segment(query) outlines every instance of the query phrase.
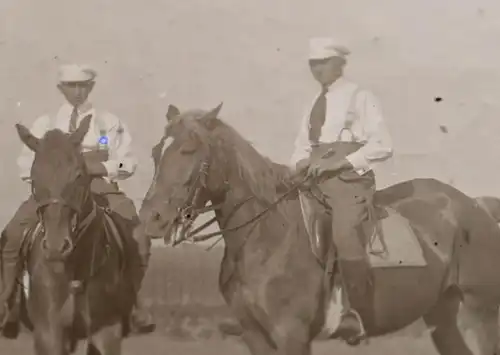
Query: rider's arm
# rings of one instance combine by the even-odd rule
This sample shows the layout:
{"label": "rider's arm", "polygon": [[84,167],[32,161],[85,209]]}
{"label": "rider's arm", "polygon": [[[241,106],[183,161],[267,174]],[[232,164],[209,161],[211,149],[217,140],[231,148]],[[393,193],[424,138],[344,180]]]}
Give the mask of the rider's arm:
{"label": "rider's arm", "polygon": [[362,129],[362,135],[361,140],[367,142],[364,146],[355,152],[347,156],[346,159],[358,173],[363,174],[371,170],[376,162],[384,161],[393,155],[393,151],[392,140],[382,114],[378,100],[371,92],[363,90],[358,93],[356,100],[356,105],[357,117],[360,121]]}
{"label": "rider's arm", "polygon": [[[34,152],[29,148],[25,145],[23,145],[21,152],[17,160],[17,164],[19,169],[20,178],[27,183],[31,183],[31,168],[33,163],[34,157]],[[37,118],[32,125],[30,130],[31,134],[38,138],[40,138],[45,134],[49,127],[50,123],[50,119],[48,115],[44,115]]]}
{"label": "rider's arm", "polygon": [[294,152],[291,158],[290,163],[290,167],[295,167],[298,162],[305,159],[308,159],[310,154],[309,129],[309,115],[306,113],[309,111],[305,111],[302,117],[298,132],[294,144]]}
{"label": "rider's arm", "polygon": [[124,180],[130,177],[135,173],[137,166],[137,159],[133,152],[132,145],[132,138],[126,124],[115,116],[107,113],[105,118],[107,122],[111,122],[107,132],[109,145],[109,159],[102,163],[105,169],[107,176],[112,180]]}

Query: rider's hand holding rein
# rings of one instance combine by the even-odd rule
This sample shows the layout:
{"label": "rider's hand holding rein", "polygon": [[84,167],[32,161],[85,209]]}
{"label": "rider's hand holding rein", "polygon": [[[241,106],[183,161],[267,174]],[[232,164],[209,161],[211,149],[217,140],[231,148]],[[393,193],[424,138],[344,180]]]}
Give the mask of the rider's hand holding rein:
{"label": "rider's hand holding rein", "polygon": [[313,179],[318,178],[322,178],[328,176],[334,176],[339,174],[345,171],[353,170],[353,166],[346,158],[332,161],[329,159],[320,159],[319,161],[312,164],[308,167],[307,176]]}

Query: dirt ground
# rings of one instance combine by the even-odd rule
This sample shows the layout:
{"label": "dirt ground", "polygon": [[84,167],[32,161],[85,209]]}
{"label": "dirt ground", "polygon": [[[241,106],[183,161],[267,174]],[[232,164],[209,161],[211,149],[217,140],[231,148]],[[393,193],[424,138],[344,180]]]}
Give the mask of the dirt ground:
{"label": "dirt ground", "polygon": [[[243,355],[249,354],[244,345],[236,339],[196,341],[175,341],[161,336],[151,335],[147,336],[130,338],[125,341],[123,355],[134,355],[143,353],[146,346],[149,355],[218,355],[222,354]],[[397,355],[401,354],[410,355],[432,355],[437,354],[429,340],[425,337],[414,339],[407,337],[392,338],[390,339],[382,338],[372,340],[367,346],[349,347],[337,341],[322,342],[314,344],[314,355],[358,355],[370,353],[389,355]],[[0,355],[25,355],[32,354],[32,340],[29,336],[25,335],[14,341],[0,340]],[[76,354],[83,355],[85,350],[81,347]]]}

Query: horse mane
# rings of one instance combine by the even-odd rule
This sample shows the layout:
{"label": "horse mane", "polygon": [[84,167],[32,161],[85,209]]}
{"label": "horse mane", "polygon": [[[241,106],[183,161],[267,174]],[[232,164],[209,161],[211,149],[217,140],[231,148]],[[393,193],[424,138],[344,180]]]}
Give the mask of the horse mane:
{"label": "horse mane", "polygon": [[[277,187],[283,184],[290,176],[291,172],[289,168],[285,165],[274,162],[267,157],[260,154],[253,145],[253,144],[244,138],[232,127],[219,118],[212,118],[210,122],[212,130],[202,130],[206,133],[204,139],[208,144],[212,152],[218,152],[213,156],[221,165],[225,165],[229,164],[230,168],[236,171],[240,179],[246,182],[251,192],[256,198],[269,204],[273,203],[277,197]],[[203,135],[199,129],[197,133]]]}

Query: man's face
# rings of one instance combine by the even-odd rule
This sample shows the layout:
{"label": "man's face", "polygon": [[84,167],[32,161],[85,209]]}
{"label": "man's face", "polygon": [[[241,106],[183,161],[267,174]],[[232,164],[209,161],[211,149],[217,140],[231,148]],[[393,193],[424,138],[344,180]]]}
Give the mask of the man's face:
{"label": "man's face", "polygon": [[343,74],[343,70],[345,63],[345,59],[338,57],[330,57],[332,58],[318,59],[313,59],[309,60],[310,69],[313,76],[319,83],[326,86],[331,84]]}
{"label": "man's face", "polygon": [[94,86],[95,82],[93,81],[88,81],[84,82],[66,82],[58,84],[59,89],[69,103],[73,106],[79,106],[84,103],[87,99]]}

